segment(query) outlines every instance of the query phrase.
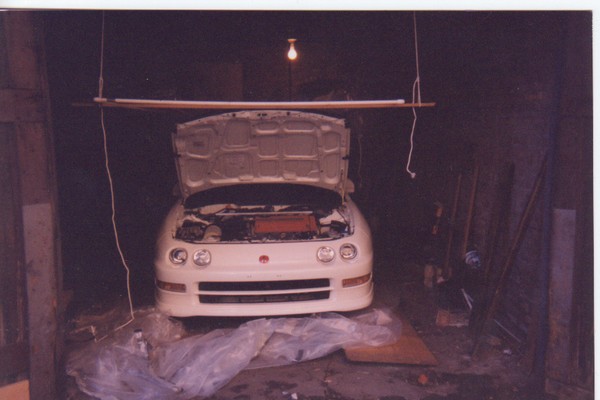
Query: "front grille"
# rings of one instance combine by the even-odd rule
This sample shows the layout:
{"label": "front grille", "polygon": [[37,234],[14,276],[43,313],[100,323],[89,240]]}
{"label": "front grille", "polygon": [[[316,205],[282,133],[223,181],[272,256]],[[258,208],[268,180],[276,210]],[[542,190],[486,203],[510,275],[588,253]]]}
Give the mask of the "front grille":
{"label": "front grille", "polygon": [[239,304],[250,303],[267,303],[288,302],[292,302],[316,300],[324,300],[329,298],[329,291],[323,291],[321,292],[298,293],[284,294],[262,295],[200,295],[199,298],[201,303],[210,304],[230,304],[235,303]]}
{"label": "front grille", "polygon": [[258,291],[281,290],[288,290],[309,289],[329,287],[329,279],[312,279],[310,280],[298,280],[276,281],[244,282],[203,282],[199,283],[199,291]]}
{"label": "front grille", "polygon": [[[265,281],[249,282],[203,282],[199,283],[198,287],[201,292],[213,292],[211,293],[200,293],[199,298],[201,303],[215,304],[222,303],[268,303],[310,301],[315,300],[324,300],[329,298],[330,294],[329,290],[317,290],[320,289],[328,289],[330,285],[329,279],[310,279],[306,280]],[[257,292],[255,294],[247,292]]]}

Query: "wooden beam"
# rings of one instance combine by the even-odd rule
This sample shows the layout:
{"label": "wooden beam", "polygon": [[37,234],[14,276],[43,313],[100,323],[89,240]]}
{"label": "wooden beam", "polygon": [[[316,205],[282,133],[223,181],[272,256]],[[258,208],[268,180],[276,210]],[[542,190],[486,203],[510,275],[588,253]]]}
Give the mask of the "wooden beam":
{"label": "wooden beam", "polygon": [[42,93],[38,90],[34,89],[19,89],[7,88],[5,89],[0,89],[0,123],[5,122],[25,121],[34,122],[45,122],[46,118],[46,106],[38,100],[42,97]]}
{"label": "wooden beam", "polygon": [[162,100],[132,99],[122,99],[94,98],[94,102],[103,107],[111,107],[145,109],[149,108],[172,109],[221,109],[240,110],[275,109],[279,110],[310,109],[361,109],[384,108],[410,108],[433,107],[436,103],[405,103],[403,99],[381,100],[347,101],[316,101],[294,102],[254,102],[198,101]]}
{"label": "wooden beam", "polygon": [[6,63],[9,76],[0,96],[0,107],[7,106],[7,111],[0,112],[1,121],[16,133],[16,161],[9,167],[17,173],[21,205],[24,263],[27,276],[26,283],[29,344],[28,358],[24,358],[29,366],[29,388],[33,399],[57,399],[57,380],[61,355],[61,337],[59,333],[58,296],[61,284],[60,248],[58,232],[56,182],[52,132],[49,120],[49,103],[44,54],[42,23],[41,16],[32,12],[8,12],[0,15],[0,26],[6,38],[0,45],[6,47]]}
{"label": "wooden beam", "polygon": [[30,379],[32,383],[32,393],[37,394],[42,393],[45,397],[48,393],[54,395],[56,390],[57,372],[59,357],[57,353],[58,339],[58,307],[56,269],[55,255],[57,250],[55,244],[56,225],[51,203],[29,204],[23,207],[23,219],[25,246],[25,260],[27,267],[27,295],[29,307],[28,316],[30,352]]}

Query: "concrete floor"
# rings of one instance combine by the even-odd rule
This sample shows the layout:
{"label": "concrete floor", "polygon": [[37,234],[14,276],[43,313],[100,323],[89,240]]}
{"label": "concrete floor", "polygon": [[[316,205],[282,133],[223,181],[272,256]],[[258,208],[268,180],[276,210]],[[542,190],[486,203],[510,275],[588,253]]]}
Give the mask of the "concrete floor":
{"label": "concrete floor", "polygon": [[388,272],[376,279],[377,286],[374,307],[391,308],[402,314],[412,325],[439,362],[438,366],[433,367],[372,363],[359,363],[348,361],[342,350],[321,359],[277,368],[243,371],[213,396],[211,400],[238,399],[306,399],[314,400],[325,399],[356,400],[361,399],[400,400],[468,399],[487,400],[529,399],[534,396],[527,389],[526,374],[519,365],[519,357],[511,354],[499,339],[486,340],[477,360],[471,358],[472,341],[465,327],[438,327],[435,322],[437,311],[434,291],[424,287],[422,277],[422,268],[417,265],[411,265],[398,273]]}
{"label": "concrete floor", "polygon": [[[437,311],[435,289],[428,289],[423,284],[423,267],[415,264],[407,264],[397,269],[389,268],[376,274],[376,296],[373,307],[389,308],[403,315],[410,323],[440,363],[434,367],[373,363],[361,363],[349,361],[342,350],[319,359],[281,367],[250,370],[243,370],[209,399],[214,400],[244,399],[303,400],[333,399],[356,400],[360,399],[403,400],[463,399],[470,400],[546,399],[543,394],[531,392],[528,388],[527,372],[520,364],[520,356],[511,351],[506,343],[495,337],[486,337],[476,360],[470,357],[473,344],[466,327],[438,327],[435,322]],[[187,329],[204,331],[225,327],[232,327],[240,322],[234,319],[211,319],[201,318],[186,323]],[[78,390],[72,378],[66,377],[65,399],[84,400],[91,398]]]}

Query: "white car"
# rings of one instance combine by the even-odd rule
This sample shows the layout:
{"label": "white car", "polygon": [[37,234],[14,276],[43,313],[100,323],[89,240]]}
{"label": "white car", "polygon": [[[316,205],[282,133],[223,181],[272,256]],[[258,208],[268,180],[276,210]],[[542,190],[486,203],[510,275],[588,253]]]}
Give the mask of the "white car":
{"label": "white car", "polygon": [[347,177],[350,134],[344,120],[311,113],[291,111],[242,111],[208,117],[178,125],[173,140],[182,199],[176,203],[167,216],[158,237],[155,261],[156,303],[158,309],[171,316],[260,316],[306,314],[333,311],[343,312],[365,308],[371,304],[374,292],[372,275],[373,255],[370,230],[362,214],[349,196],[354,187]]}

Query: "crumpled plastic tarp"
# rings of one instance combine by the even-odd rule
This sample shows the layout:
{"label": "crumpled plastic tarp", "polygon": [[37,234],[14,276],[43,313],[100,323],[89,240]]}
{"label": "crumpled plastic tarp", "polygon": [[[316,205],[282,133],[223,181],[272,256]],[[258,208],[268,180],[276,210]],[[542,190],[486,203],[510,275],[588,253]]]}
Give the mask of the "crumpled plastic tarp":
{"label": "crumpled plastic tarp", "polygon": [[[351,318],[335,313],[325,313],[314,317],[258,319],[247,322],[234,329],[218,329],[205,334],[187,336],[182,324],[153,309],[149,308],[135,312],[135,321],[98,342],[90,342],[71,351],[67,361],[67,373],[75,378],[80,389],[87,394],[105,400],[171,399],[179,400],[210,396],[226,384],[243,369],[279,366],[319,358],[342,348],[361,346],[381,346],[395,342],[401,334],[401,322],[388,310],[374,309]],[[136,334],[143,334],[143,347]]]}

